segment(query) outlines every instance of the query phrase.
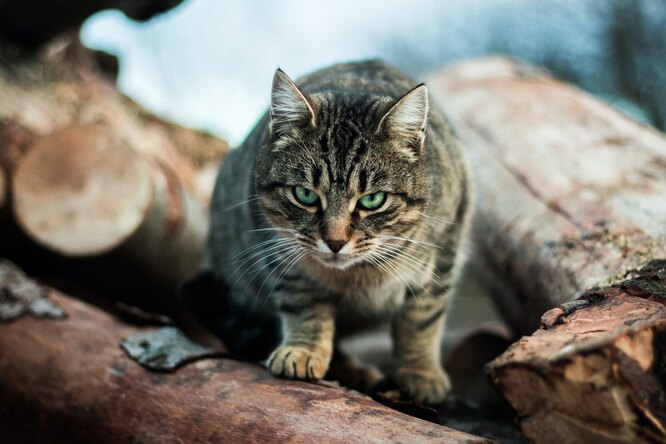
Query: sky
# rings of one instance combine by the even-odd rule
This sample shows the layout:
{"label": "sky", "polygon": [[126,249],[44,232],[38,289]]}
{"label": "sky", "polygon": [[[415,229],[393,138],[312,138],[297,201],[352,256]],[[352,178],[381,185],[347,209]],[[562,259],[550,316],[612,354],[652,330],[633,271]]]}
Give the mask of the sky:
{"label": "sky", "polygon": [[[235,143],[240,142],[268,105],[271,80],[276,67],[280,67],[294,78],[321,67],[337,62],[383,56],[382,40],[379,35],[400,26],[407,1],[390,1],[382,4],[381,17],[376,17],[376,2],[340,1],[336,2],[270,1],[239,1],[193,0],[164,15],[145,24],[129,21],[121,13],[113,11],[103,12],[91,18],[82,29],[83,42],[89,46],[122,56],[119,83],[121,89],[158,114],[188,125],[208,130]],[[425,9],[431,1],[420,1],[418,6]]]}
{"label": "sky", "polygon": [[557,60],[564,75],[587,84],[593,89],[610,82],[604,45],[608,27],[604,18],[604,0],[387,0],[381,1],[339,0],[335,2],[296,0],[189,0],[173,10],[146,23],[133,22],[116,10],[97,13],[85,23],[81,35],[85,45],[119,55],[121,65],[119,84],[121,90],[156,114],[188,126],[205,130],[236,144],[240,143],[268,106],[271,80],[276,67],[281,67],[293,78],[337,62],[380,57],[416,76],[452,61],[500,51],[522,56],[537,63]]}

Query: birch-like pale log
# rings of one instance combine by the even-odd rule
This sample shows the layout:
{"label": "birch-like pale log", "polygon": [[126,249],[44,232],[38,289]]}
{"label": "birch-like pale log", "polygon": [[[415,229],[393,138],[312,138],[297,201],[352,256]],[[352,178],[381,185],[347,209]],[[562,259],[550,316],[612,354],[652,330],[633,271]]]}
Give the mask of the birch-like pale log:
{"label": "birch-like pale log", "polygon": [[468,152],[477,187],[474,241],[483,260],[489,265],[488,272],[500,278],[496,301],[516,333],[525,334],[538,327],[541,314],[560,303],[576,298],[592,288],[606,286],[623,280],[628,273],[656,259],[666,258],[666,140],[661,133],[634,121],[588,94],[526,66],[519,66],[499,57],[465,63],[429,76],[428,85],[438,102],[453,120]]}
{"label": "birch-like pale log", "polygon": [[12,181],[12,196],[15,217],[19,225],[33,240],[49,249],[68,257],[97,256],[121,248],[140,267],[145,268],[147,275],[172,288],[195,271],[201,259],[208,224],[205,210],[167,167],[133,149],[111,129],[103,125],[71,125],[34,142],[15,170]]}
{"label": "birch-like pale log", "polygon": [[488,367],[492,379],[519,415],[522,433],[533,442],[610,443],[666,442],[666,228],[666,139],[657,131],[639,124],[607,105],[577,89],[526,66],[497,58],[468,62],[432,75],[428,83],[436,98],[454,122],[466,148],[476,180],[477,196],[473,232],[476,249],[473,262],[504,316],[518,334],[527,334],[541,325],[537,332],[520,340]]}

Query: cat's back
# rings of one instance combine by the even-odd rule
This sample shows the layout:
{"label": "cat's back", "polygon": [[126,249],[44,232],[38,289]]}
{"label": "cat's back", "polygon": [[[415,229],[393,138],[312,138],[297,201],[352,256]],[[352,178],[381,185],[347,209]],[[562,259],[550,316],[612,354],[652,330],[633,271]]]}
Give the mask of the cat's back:
{"label": "cat's back", "polygon": [[339,90],[361,90],[368,93],[374,93],[398,98],[416,85],[413,80],[390,65],[380,60],[368,60],[359,62],[341,63],[324,68],[298,79],[296,83],[307,93],[318,93],[335,92]]}

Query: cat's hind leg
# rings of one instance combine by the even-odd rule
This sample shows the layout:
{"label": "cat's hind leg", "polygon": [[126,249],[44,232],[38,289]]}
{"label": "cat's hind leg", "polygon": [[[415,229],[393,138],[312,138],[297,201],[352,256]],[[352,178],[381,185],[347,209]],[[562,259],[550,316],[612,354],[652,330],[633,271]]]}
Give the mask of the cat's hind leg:
{"label": "cat's hind leg", "polygon": [[337,347],[335,347],[329,369],[326,375],[326,379],[335,380],[344,386],[365,393],[372,393],[382,378],[382,374],[376,367],[360,363],[357,359],[344,353]]}

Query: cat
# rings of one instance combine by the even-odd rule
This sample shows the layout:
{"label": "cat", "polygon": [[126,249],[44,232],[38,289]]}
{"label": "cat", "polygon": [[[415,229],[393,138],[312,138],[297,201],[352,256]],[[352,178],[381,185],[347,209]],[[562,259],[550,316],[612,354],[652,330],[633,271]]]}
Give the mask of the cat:
{"label": "cat", "polygon": [[391,319],[394,368],[389,376],[405,397],[430,404],[443,402],[451,386],[439,360],[440,338],[448,299],[461,258],[470,204],[470,180],[462,150],[445,116],[432,105],[426,88],[379,60],[334,65],[307,76],[295,83],[279,68],[273,78],[270,108],[242,144],[225,158],[217,179],[211,206],[211,224],[203,272],[185,288],[186,302],[223,340],[232,351],[265,361],[270,372],[279,377],[316,381],[328,376],[359,390],[369,390],[381,378],[375,369],[361,365],[339,351],[337,343],[343,337]]}

